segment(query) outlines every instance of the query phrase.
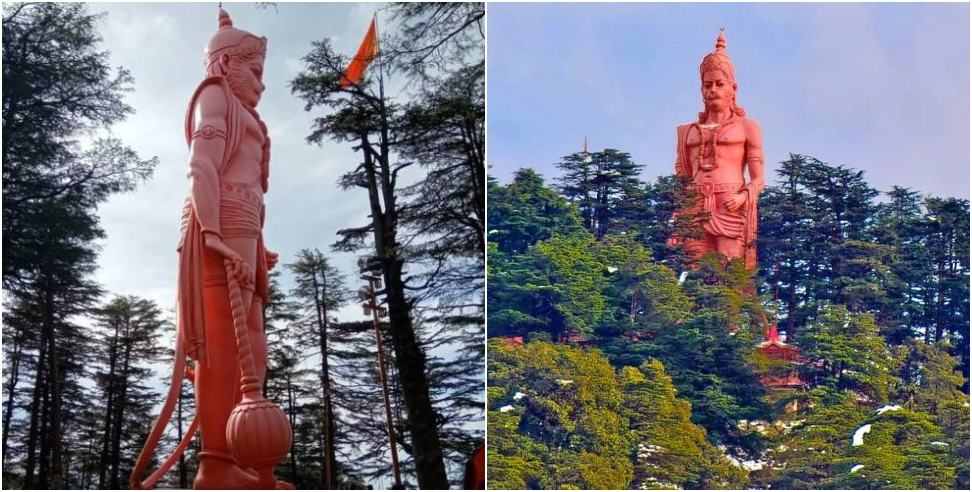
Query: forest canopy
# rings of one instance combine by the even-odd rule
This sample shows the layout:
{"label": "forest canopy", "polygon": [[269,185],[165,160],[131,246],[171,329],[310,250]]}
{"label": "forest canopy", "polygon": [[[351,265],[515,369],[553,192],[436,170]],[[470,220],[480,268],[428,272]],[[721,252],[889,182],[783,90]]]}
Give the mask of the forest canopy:
{"label": "forest canopy", "polygon": [[[563,173],[550,184],[532,169],[519,169],[508,185],[489,179],[488,256],[488,399],[490,488],[969,488],[969,202],[963,199],[929,196],[900,186],[883,193],[870,186],[861,171],[794,153],[777,168],[776,182],[761,197],[757,272],[709,255],[694,269],[687,267],[681,252],[665,242],[681,224],[671,218],[685,194],[674,176],[640,181],[641,167],[621,150],[566,155],[557,166]],[[784,360],[767,351],[765,319],[778,326],[783,348],[799,355]]]}

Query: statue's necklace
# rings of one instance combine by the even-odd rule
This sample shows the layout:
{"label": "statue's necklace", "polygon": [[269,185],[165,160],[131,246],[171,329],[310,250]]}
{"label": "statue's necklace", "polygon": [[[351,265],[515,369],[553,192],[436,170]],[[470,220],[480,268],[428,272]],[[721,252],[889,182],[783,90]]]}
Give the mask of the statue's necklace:
{"label": "statue's necklace", "polygon": [[699,151],[698,160],[700,169],[707,172],[716,169],[717,165],[715,157],[715,147],[718,130],[721,125],[718,123],[712,123],[710,124],[698,124],[702,143],[699,147]]}

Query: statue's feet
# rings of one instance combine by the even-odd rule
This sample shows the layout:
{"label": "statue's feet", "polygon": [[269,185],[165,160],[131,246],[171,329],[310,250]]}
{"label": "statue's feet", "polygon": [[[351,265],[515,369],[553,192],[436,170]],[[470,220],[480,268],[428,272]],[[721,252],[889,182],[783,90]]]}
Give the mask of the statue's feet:
{"label": "statue's feet", "polygon": [[275,476],[273,466],[263,468],[255,469],[249,468],[255,475],[259,477],[260,483],[260,488],[264,489],[287,490],[297,489],[293,484],[279,479]]}
{"label": "statue's feet", "polygon": [[193,483],[193,489],[260,489],[260,481],[258,476],[238,466],[228,453],[213,451],[205,451],[200,453],[200,465]]}

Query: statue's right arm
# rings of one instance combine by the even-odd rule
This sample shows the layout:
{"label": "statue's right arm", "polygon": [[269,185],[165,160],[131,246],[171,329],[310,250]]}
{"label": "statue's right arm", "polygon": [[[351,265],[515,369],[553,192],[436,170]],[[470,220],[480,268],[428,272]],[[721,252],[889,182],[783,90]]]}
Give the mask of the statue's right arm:
{"label": "statue's right arm", "polygon": [[219,217],[220,176],[219,169],[223,161],[227,138],[227,99],[222,85],[212,84],[203,89],[198,97],[194,109],[194,126],[191,140],[189,170],[191,201],[204,236],[206,246],[228,257],[239,256],[223,243]]}
{"label": "statue's right arm", "polygon": [[683,161],[681,140],[682,130],[681,126],[676,127],[675,144],[675,161],[674,165],[675,171],[675,175],[679,176],[683,175],[685,167]]}

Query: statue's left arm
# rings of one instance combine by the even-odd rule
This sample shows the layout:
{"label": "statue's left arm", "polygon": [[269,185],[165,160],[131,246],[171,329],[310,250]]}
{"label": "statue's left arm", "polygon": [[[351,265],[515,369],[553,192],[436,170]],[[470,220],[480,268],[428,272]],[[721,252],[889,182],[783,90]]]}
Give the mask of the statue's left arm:
{"label": "statue's left arm", "polygon": [[745,186],[749,201],[755,203],[758,199],[760,194],[765,186],[764,164],[762,138],[760,126],[755,120],[745,119],[746,130],[745,159],[750,180]]}
{"label": "statue's left arm", "polygon": [[[264,244],[265,259],[268,270],[273,270],[279,259],[279,255],[276,253],[267,249]],[[261,207],[261,219],[260,223],[261,229],[261,238],[265,223],[266,213],[266,209],[265,205]]]}

